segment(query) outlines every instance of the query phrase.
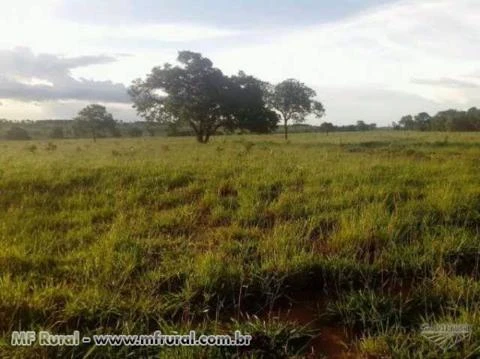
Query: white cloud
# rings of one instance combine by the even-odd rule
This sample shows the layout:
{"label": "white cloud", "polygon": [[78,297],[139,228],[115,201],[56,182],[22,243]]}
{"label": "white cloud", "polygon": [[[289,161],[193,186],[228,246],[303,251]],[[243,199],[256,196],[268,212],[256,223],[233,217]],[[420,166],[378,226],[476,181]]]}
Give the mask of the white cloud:
{"label": "white cloud", "polygon": [[[36,102],[26,102],[7,99],[9,100],[2,100],[0,118],[4,118],[18,120],[28,119],[32,120],[49,119],[71,119],[83,108],[92,102],[87,101],[69,100],[45,101],[40,103]],[[107,103],[99,101],[95,102],[106,106],[108,111],[113,115],[115,119],[125,121],[133,121],[137,119],[135,110],[129,104]]]}
{"label": "white cloud", "polygon": [[44,107],[36,106],[34,102],[24,102],[15,100],[7,99],[2,99],[2,105],[0,114],[0,118],[4,118],[14,120],[32,119],[35,120],[48,118],[44,114]]}
{"label": "white cloud", "polygon": [[[453,105],[462,105],[470,101],[471,91],[441,89],[435,84],[428,86],[417,86],[411,82],[416,78],[429,78],[434,79],[453,78],[477,69],[480,50],[476,45],[480,39],[480,2],[469,0],[454,0],[418,1],[404,1],[355,16],[340,22],[306,28],[280,36],[267,45],[245,46],[215,53],[213,57],[217,64],[231,72],[241,69],[275,82],[290,77],[299,78],[311,86],[347,89],[342,97],[343,105],[356,115],[358,109],[354,98],[350,97],[352,87],[360,93],[372,88],[409,94],[418,99],[424,99],[427,107],[433,102],[438,102],[438,110]],[[396,102],[402,102],[407,113],[418,106],[409,106],[410,101],[400,100],[390,96],[388,106],[398,108]],[[328,101],[324,101],[328,112],[334,121],[344,121],[343,117],[330,110]],[[379,109],[380,113],[388,116],[390,111]],[[384,101],[372,98],[368,101]],[[368,118],[373,113],[365,113]],[[323,94],[319,91],[320,100]]]}
{"label": "white cloud", "polygon": [[48,54],[35,54],[27,48],[17,48],[11,51],[7,50],[0,50],[0,74],[0,98],[7,98],[28,101],[62,100],[66,99],[115,102],[129,102],[125,87],[123,84],[104,81],[72,78],[71,69],[79,67],[84,67],[94,64],[102,64],[114,62],[115,58],[104,56],[60,57]]}
{"label": "white cloud", "polygon": [[473,82],[455,79],[443,77],[439,79],[412,79],[412,83],[420,85],[428,85],[444,87],[449,88],[475,88],[479,87],[479,84]]}
{"label": "white cloud", "polygon": [[[155,48],[157,43],[174,43],[210,39],[215,39],[235,35],[239,32],[210,26],[189,24],[146,24],[110,25],[78,23],[61,19],[56,16],[56,9],[62,4],[62,0],[36,0],[35,2],[26,0],[20,0],[13,2],[0,2],[0,33],[9,35],[0,37],[0,48],[9,48],[21,46],[29,47],[38,52],[59,53],[77,56],[82,53],[101,52],[107,51],[112,52],[130,52],[127,50],[144,46]],[[95,9],[91,8],[91,14],[95,17]]]}

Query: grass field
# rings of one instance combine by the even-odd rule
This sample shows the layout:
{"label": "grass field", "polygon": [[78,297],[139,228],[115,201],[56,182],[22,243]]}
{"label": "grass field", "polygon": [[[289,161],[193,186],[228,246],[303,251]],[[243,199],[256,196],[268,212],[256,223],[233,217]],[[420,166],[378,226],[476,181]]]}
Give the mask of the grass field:
{"label": "grass field", "polygon": [[[207,145],[196,144],[193,138],[158,138],[48,141],[0,142],[0,332],[2,339],[0,358],[48,357],[136,357],[149,355],[162,358],[272,358],[295,357],[474,358],[480,355],[480,281],[479,277],[480,179],[480,134],[459,134],[374,131],[362,133],[292,135],[288,143],[279,136],[238,136],[216,137]],[[36,330],[44,328],[57,333],[148,334],[157,329],[167,332],[231,333],[236,329],[253,335],[253,345],[245,349],[184,347],[170,349],[127,347],[11,347],[9,334],[14,330]],[[423,323],[464,323],[474,326],[470,338],[445,352],[419,333]]]}

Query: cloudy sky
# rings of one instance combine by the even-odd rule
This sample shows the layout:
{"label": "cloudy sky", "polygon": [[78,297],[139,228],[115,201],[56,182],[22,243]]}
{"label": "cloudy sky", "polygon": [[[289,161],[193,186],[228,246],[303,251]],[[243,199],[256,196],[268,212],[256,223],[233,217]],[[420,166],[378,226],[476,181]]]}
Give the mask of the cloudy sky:
{"label": "cloudy sky", "polygon": [[480,0],[187,0],[0,0],[0,118],[19,119],[70,118],[89,102],[103,103],[120,120],[136,120],[136,115],[126,94],[126,88],[134,78],[145,76],[153,66],[175,61],[178,49],[202,52],[228,75],[241,70],[273,83],[293,77],[314,88],[327,110],[327,120],[337,124],[345,124],[360,120],[387,125],[404,114],[425,111],[432,113],[449,108],[465,109],[480,105]]}

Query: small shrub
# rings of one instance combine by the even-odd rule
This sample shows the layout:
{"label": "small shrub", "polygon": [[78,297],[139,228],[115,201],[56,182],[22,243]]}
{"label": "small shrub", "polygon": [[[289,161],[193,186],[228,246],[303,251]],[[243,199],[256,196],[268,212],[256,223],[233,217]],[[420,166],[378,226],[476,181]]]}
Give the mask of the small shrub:
{"label": "small shrub", "polygon": [[258,189],[258,197],[264,202],[269,203],[277,199],[281,193],[283,188],[283,187],[282,183],[278,182],[274,182],[276,183],[264,184],[260,185]]}
{"label": "small shrub", "polygon": [[31,139],[31,138],[27,131],[24,129],[18,126],[13,126],[7,131],[6,135],[6,139],[11,140],[27,140]]}
{"label": "small shrub", "polygon": [[223,183],[219,186],[218,191],[218,196],[221,197],[229,197],[233,196],[234,197],[238,196],[238,192],[231,183]]}
{"label": "small shrub", "polygon": [[303,357],[308,348],[310,342],[315,335],[314,331],[310,330],[306,327],[299,326],[294,323],[287,322],[283,322],[275,318],[268,320],[262,320],[257,317],[253,316],[247,318],[247,321],[243,323],[234,322],[235,326],[242,331],[250,334],[252,338],[250,345],[240,349],[241,357],[250,358],[284,358]]}
{"label": "small shrub", "polygon": [[48,142],[48,143],[45,149],[47,150],[45,151],[55,151],[57,149],[57,145],[56,145],[53,143],[52,142]]}
{"label": "small shrub", "polygon": [[378,337],[366,337],[362,338],[359,344],[359,348],[361,352],[373,357],[388,357],[390,352],[388,344],[385,337],[380,336]]}
{"label": "small shrub", "polygon": [[32,153],[35,153],[37,150],[37,146],[35,145],[30,145],[26,147],[26,150]]}
{"label": "small shrub", "polygon": [[248,141],[244,141],[246,142],[242,142],[243,148],[244,146],[245,152],[249,153],[252,148],[253,148],[254,144],[255,143]]}
{"label": "small shrub", "polygon": [[[371,333],[378,333],[385,329],[398,326],[413,325],[421,319],[420,312],[422,301],[417,298],[410,297],[410,298],[399,295],[389,295],[385,293],[377,293],[371,290],[363,290],[365,291],[352,292],[341,296],[339,300],[333,302],[328,305],[326,313],[326,317],[336,322],[339,322],[352,329],[363,331],[367,330]],[[421,298],[426,298],[426,296],[422,296]]]}

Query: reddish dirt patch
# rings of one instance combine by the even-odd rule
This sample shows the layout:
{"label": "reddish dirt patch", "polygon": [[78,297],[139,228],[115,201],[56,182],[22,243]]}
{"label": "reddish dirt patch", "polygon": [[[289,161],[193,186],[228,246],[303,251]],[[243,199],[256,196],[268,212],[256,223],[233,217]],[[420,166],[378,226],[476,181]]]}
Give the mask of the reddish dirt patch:
{"label": "reddish dirt patch", "polygon": [[336,359],[357,358],[358,354],[353,351],[349,344],[351,340],[343,328],[337,327],[330,327],[324,326],[319,328],[320,332],[318,336],[312,340],[310,349],[312,354],[311,358],[317,358],[324,357]]}
{"label": "reddish dirt patch", "polygon": [[277,318],[283,321],[297,322],[300,325],[309,325],[314,327],[318,317],[318,315],[326,306],[326,300],[323,295],[313,292],[300,292],[302,293],[297,293],[292,297],[280,301],[277,306],[270,311],[265,313],[262,317],[271,318]]}
{"label": "reddish dirt patch", "polygon": [[330,358],[334,359],[355,358],[359,358],[359,353],[355,353],[352,347],[352,340],[355,336],[341,327],[331,326],[323,324],[318,320],[319,314],[326,308],[327,302],[326,298],[318,293],[304,292],[297,295],[286,303],[282,303],[279,307],[264,315],[265,318],[277,318],[282,321],[287,321],[296,323],[300,326],[305,326],[313,331],[318,333],[312,340],[308,351],[307,358]]}

